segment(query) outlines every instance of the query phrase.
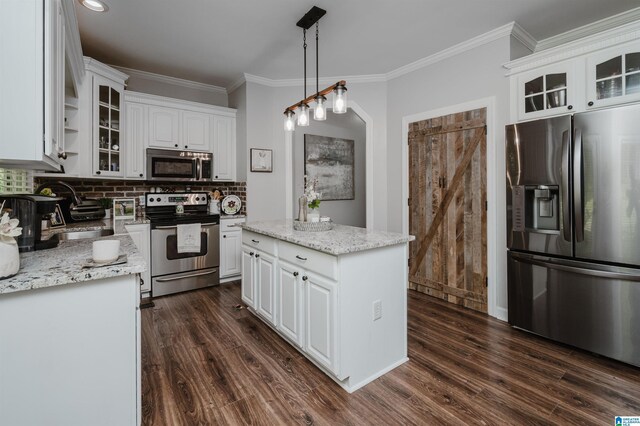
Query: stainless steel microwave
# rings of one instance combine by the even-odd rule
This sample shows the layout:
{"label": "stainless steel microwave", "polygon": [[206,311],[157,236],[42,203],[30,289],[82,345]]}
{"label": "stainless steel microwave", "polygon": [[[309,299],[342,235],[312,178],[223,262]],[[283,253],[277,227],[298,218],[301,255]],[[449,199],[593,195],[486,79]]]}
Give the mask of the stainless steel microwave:
{"label": "stainless steel microwave", "polygon": [[213,172],[213,157],[212,153],[202,152],[156,149],[147,149],[147,180],[163,181],[198,182],[207,182],[212,180]]}

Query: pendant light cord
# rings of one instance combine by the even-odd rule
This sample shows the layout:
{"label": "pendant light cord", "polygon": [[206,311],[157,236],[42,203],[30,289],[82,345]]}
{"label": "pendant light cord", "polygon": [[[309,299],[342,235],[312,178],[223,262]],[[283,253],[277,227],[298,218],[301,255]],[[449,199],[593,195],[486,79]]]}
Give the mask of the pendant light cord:
{"label": "pendant light cord", "polygon": [[307,58],[306,51],[307,47],[306,38],[306,29],[303,29],[303,40],[304,60],[304,99],[308,98],[307,97],[307,91],[306,93],[307,87],[306,83],[307,81]]}
{"label": "pendant light cord", "polygon": [[319,24],[320,23],[316,22],[316,96],[320,95],[319,94]]}

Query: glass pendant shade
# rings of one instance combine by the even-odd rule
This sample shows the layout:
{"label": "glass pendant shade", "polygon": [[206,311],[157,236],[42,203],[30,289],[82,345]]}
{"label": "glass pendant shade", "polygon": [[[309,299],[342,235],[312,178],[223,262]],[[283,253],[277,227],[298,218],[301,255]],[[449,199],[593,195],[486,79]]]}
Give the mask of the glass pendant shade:
{"label": "glass pendant shade", "polygon": [[294,130],[295,130],[295,120],[294,118],[295,114],[293,111],[289,110],[285,113],[284,128],[284,130],[290,132]]}
{"label": "glass pendant shade", "polygon": [[347,96],[346,91],[347,91],[346,87],[338,85],[333,92],[333,112],[337,114],[347,113]]}
{"label": "glass pendant shade", "polygon": [[326,120],[326,105],[325,103],[326,99],[324,96],[320,95],[315,98],[314,115],[314,119],[317,121],[322,121]]}
{"label": "glass pendant shade", "polygon": [[309,106],[304,103],[300,105],[299,109],[299,113],[297,121],[297,125],[301,127],[304,127],[309,126]]}

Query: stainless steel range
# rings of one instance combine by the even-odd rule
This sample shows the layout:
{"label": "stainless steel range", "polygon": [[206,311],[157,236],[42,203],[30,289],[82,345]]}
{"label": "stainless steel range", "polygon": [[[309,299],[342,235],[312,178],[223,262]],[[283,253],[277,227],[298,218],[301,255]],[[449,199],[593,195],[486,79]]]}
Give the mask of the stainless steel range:
{"label": "stainless steel range", "polygon": [[[149,193],[145,194],[146,204],[146,215],[151,223],[151,258],[152,296],[155,297],[219,284],[219,230],[220,216],[207,214],[207,193],[185,193]],[[191,224],[200,224],[200,242],[192,242],[192,248],[186,252],[179,243],[178,227]],[[183,207],[184,213],[176,213]]]}

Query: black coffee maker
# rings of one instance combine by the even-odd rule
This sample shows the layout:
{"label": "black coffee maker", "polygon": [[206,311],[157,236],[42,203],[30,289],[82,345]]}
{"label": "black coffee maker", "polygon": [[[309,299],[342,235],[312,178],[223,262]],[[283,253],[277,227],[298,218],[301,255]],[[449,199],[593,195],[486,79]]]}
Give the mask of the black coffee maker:
{"label": "black coffee maker", "polygon": [[58,236],[54,235],[50,238],[46,240],[42,240],[42,221],[49,219],[50,214],[55,212],[56,206],[63,198],[38,195],[20,194],[0,194],[0,206],[4,201],[3,211],[0,213],[8,212],[11,219],[19,219],[19,226],[22,227],[22,234],[16,238],[20,253],[51,248],[55,247],[59,244]]}

